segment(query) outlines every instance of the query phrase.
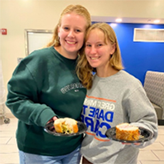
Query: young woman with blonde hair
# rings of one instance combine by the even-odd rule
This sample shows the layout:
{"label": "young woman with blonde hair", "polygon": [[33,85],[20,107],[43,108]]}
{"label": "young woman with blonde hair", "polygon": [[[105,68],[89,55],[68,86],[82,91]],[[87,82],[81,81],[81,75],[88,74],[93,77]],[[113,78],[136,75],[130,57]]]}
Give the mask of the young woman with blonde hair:
{"label": "young woman with blonde hair", "polygon": [[18,120],[18,127],[16,136],[20,159],[20,164],[79,164],[81,158],[79,151],[83,135],[68,137],[64,137],[54,136],[45,132],[44,128],[46,124],[58,118],[67,117],[72,118],[79,121],[83,102],[86,94],[86,90],[82,85],[77,76],[75,70],[78,56],[83,47],[85,34],[87,29],[91,23],[90,15],[86,8],[80,5],[69,5],[62,12],[58,23],[55,29],[52,40],[47,46],[47,47],[33,52],[28,56],[22,60],[15,70],[8,84],[8,95],[6,104]]}
{"label": "young woman with blonde hair", "polygon": [[[81,152],[83,156],[82,164],[87,164],[133,164],[137,164],[137,160],[139,149],[151,144],[157,137],[157,119],[155,111],[148,98],[139,80],[122,69],[123,68],[120,51],[117,39],[114,30],[106,23],[96,23],[91,26],[87,32],[85,42],[85,52],[80,56],[77,67],[77,72],[82,84],[88,89],[84,103],[81,117],[83,122],[87,125],[87,130],[86,135],[82,143]],[[123,144],[120,142],[113,141],[106,137],[105,133],[108,129],[122,123],[129,123],[138,127],[142,127],[152,132],[153,136],[153,139],[145,143],[137,144]],[[94,71],[96,75],[92,75]]]}

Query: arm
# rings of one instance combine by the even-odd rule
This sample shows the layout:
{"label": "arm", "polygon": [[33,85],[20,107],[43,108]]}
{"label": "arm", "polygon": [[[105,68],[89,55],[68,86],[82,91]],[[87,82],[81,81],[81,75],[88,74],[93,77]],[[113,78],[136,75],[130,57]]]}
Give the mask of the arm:
{"label": "arm", "polygon": [[[39,126],[45,126],[45,125],[55,114],[53,110],[48,106],[39,102],[39,96],[40,92],[39,85],[36,80],[34,76],[30,71],[24,62],[22,61],[19,65],[14,72],[12,77],[8,84],[8,93],[7,100],[6,104],[14,115],[20,120],[26,123],[27,124],[31,125],[33,124]],[[34,69],[36,74],[39,73],[37,69],[33,68]],[[43,79],[39,79],[40,83],[41,83]]]}
{"label": "arm", "polygon": [[155,110],[152,105],[147,96],[142,86],[139,87],[139,88],[135,90],[132,94],[131,93],[125,102],[124,103],[124,107],[125,105],[128,114],[129,120],[130,123],[136,126],[145,128],[149,130],[153,133],[153,139],[149,141],[139,145],[138,147],[141,148],[149,145],[153,143],[157,137],[158,133],[158,129],[157,118],[155,111]]}

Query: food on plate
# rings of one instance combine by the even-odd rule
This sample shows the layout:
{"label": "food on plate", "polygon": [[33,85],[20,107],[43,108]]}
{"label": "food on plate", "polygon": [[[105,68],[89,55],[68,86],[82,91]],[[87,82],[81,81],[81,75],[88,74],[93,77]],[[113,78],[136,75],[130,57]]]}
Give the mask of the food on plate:
{"label": "food on plate", "polygon": [[131,141],[138,140],[140,135],[139,130],[139,128],[135,126],[128,123],[123,123],[116,126],[116,137],[117,139]]}
{"label": "food on plate", "polygon": [[61,133],[68,134],[76,133],[78,132],[78,128],[77,121],[71,118],[60,118],[56,120],[55,119],[54,126],[55,130],[57,133]]}

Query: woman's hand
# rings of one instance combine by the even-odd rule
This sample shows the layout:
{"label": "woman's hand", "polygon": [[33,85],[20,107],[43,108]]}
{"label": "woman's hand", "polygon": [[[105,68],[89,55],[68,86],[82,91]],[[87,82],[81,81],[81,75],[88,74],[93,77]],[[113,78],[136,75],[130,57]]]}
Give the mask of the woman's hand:
{"label": "woman's hand", "polygon": [[51,122],[53,122],[58,119],[56,116],[52,117],[47,123],[47,124]]}
{"label": "woman's hand", "polygon": [[122,142],[123,145],[135,145],[139,146],[141,144],[139,143],[124,143]]}

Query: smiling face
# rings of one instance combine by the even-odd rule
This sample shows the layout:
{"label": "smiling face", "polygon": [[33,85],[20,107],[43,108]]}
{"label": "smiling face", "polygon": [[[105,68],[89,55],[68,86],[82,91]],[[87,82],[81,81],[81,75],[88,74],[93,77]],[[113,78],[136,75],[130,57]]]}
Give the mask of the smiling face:
{"label": "smiling face", "polygon": [[58,35],[60,39],[60,43],[61,45],[58,49],[61,54],[66,57],[71,59],[75,59],[79,50],[83,46],[84,38],[86,30],[87,22],[85,18],[83,16],[75,14],[76,13],[71,13],[64,15],[61,20],[61,24],[59,28],[58,29]]}
{"label": "smiling face", "polygon": [[91,30],[87,38],[85,46],[85,52],[87,59],[89,63],[92,67],[97,69],[98,73],[100,71],[104,71],[108,69],[110,67],[109,62],[112,53],[113,54],[115,50],[115,45],[113,45],[107,40],[105,44],[105,39],[104,34],[101,30],[97,29],[92,29],[94,30]]}

